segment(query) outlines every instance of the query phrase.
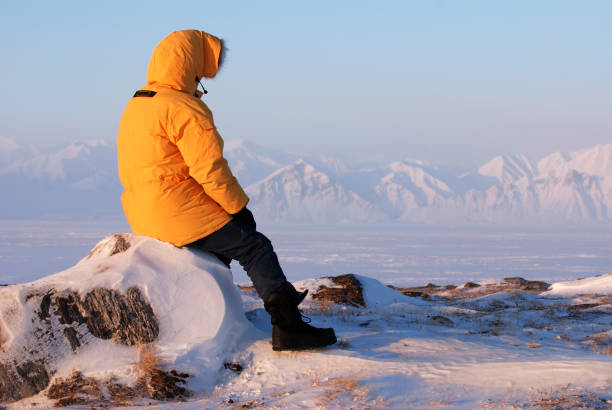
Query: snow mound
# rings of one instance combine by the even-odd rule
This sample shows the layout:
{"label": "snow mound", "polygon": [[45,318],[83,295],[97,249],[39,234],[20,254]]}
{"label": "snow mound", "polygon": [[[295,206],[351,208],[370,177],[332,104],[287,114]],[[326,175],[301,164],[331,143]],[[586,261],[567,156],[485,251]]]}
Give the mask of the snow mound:
{"label": "snow mound", "polygon": [[410,298],[399,292],[387,286],[375,279],[360,275],[355,275],[363,287],[363,294],[366,306],[371,307],[379,306],[379,307],[392,305],[398,303],[420,304],[421,300]]}
{"label": "snow mound", "polygon": [[543,295],[569,296],[573,296],[593,294],[600,295],[608,295],[612,294],[612,273],[608,273],[603,275],[570,281],[553,283],[550,290]]}
{"label": "snow mound", "polygon": [[[419,299],[411,298],[373,278],[355,274],[347,274],[333,277],[327,277],[303,280],[293,283],[297,290],[301,291],[308,289],[309,293],[306,299],[311,302],[323,299],[326,299],[335,303],[347,305],[355,307],[378,308],[382,308],[400,303],[410,305],[423,305],[428,303]],[[340,292],[329,292],[329,289],[343,290]]]}
{"label": "snow mound", "polygon": [[[117,338],[98,337],[91,324],[94,319],[83,311],[92,292],[103,290],[102,294],[133,295],[150,305],[159,329],[152,344],[163,366],[189,374],[187,388],[198,393],[208,392],[215,386],[224,362],[239,350],[238,344],[257,332],[245,317],[241,298],[233,282],[231,271],[209,253],[177,247],[154,239],[130,234],[116,234],[98,243],[91,253],[71,268],[30,283],[0,288],[0,369],[6,369],[9,363],[40,359],[47,367],[40,373],[46,373],[51,384],[59,378],[68,378],[75,369],[86,377],[116,377],[128,384],[135,382],[134,366],[138,359],[138,347],[131,342],[119,344]],[[56,342],[42,343],[46,338],[37,334],[37,328],[48,328],[50,333],[56,332]],[[82,324],[65,317],[84,317]],[[131,322],[141,322],[139,317]]]}

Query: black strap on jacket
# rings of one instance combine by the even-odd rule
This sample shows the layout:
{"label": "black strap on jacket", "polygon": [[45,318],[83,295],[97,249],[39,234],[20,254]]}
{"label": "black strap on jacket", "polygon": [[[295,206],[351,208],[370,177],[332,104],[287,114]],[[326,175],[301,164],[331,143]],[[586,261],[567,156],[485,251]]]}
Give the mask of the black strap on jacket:
{"label": "black strap on jacket", "polygon": [[135,97],[152,97],[156,95],[156,93],[155,91],[145,90],[139,90],[132,96]]}

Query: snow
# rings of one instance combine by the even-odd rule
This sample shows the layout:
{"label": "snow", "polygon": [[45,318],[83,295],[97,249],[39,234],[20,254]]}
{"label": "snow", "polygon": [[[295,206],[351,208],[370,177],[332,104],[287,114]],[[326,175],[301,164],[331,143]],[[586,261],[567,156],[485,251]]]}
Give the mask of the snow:
{"label": "snow", "polygon": [[[366,307],[358,308],[336,305],[320,305],[310,297],[301,306],[315,326],[334,327],[341,343],[321,350],[298,352],[275,352],[271,349],[269,319],[259,298],[239,293],[230,271],[209,254],[179,248],[148,238],[126,234],[131,246],[124,252],[109,256],[113,244],[108,239],[100,242],[94,251],[71,268],[37,281],[0,289],[2,335],[9,335],[17,344],[32,312],[25,312],[24,294],[31,287],[68,287],[82,292],[100,286],[126,291],[130,286],[138,286],[153,306],[160,323],[160,337],[154,343],[166,368],[174,368],[191,373],[188,385],[195,395],[183,403],[152,403],[161,408],[218,408],[227,406],[369,408],[429,408],[443,406],[460,408],[525,406],[542,395],[575,391],[580,399],[592,394],[600,400],[612,400],[610,358],[594,340],[604,340],[611,332],[609,322],[612,306],[606,301],[612,288],[612,273],[575,281],[554,283],[548,293],[540,295],[517,292],[504,292],[458,300],[410,298],[371,277],[355,275],[362,285]],[[56,377],[67,376],[76,367],[86,375],[106,377],[112,374],[125,384],[133,380],[133,367],[138,359],[136,348],[116,345],[109,340],[96,340],[82,348],[77,355],[58,363]],[[312,296],[321,286],[336,287],[330,279],[311,277],[294,284],[300,289],[308,288]],[[52,406],[52,402],[40,395],[14,404],[18,408],[29,406]],[[570,307],[587,301],[600,303],[597,309],[568,314]],[[223,367],[226,362],[240,363],[243,370],[236,373]],[[587,293],[589,298],[577,299],[576,295]]]}
{"label": "snow", "polygon": [[20,147],[19,146],[15,141],[8,137],[0,135],[0,155],[5,155],[18,149]]}
{"label": "snow", "polygon": [[[355,275],[363,287],[363,296],[367,307],[381,307],[393,305],[397,303],[409,303],[407,297],[383,284],[379,281],[375,279],[360,275]],[[411,304],[419,304],[419,300],[417,299],[410,300]]]}
{"label": "snow", "polygon": [[[435,315],[452,313],[439,302],[428,302],[403,296],[370,278],[356,276],[362,282],[370,305],[364,309],[344,308],[322,314],[313,303],[306,307],[315,324],[334,327],[342,343],[329,349],[299,353],[270,351],[267,340],[260,340],[250,345],[239,360],[247,365],[243,372],[217,386],[212,396],[184,404],[179,408],[218,407],[228,405],[230,399],[234,406],[260,406],[268,408],[302,407],[347,408],[432,408],[442,406],[469,409],[488,406],[498,408],[523,407],[547,394],[578,392],[577,398],[592,394],[598,397],[590,405],[612,401],[612,392],[609,381],[612,376],[608,356],[593,352],[574,341],[566,342],[547,333],[562,334],[565,339],[581,340],[583,332],[601,328],[606,319],[584,323],[584,328],[572,322],[573,326],[551,319],[547,310],[568,303],[563,299],[524,294],[497,294],[492,297],[478,299],[478,310],[458,309],[452,318],[454,326],[444,326],[429,319]],[[500,308],[497,302],[513,298],[523,300],[525,304],[521,309]],[[311,289],[321,284],[330,285],[327,279],[310,279],[299,283]],[[488,313],[492,308],[497,310],[492,316]]]}
{"label": "snow", "polygon": [[[226,142],[224,154],[234,174],[251,197],[250,206],[256,210],[257,221],[287,224],[341,224],[394,222],[460,226],[491,225],[554,226],[565,223],[580,225],[611,223],[612,216],[612,144],[602,144],[569,153],[554,153],[536,162],[521,154],[497,156],[481,166],[466,173],[461,167],[460,158],[454,167],[444,168],[416,159],[382,163],[366,169],[358,165],[349,165],[328,156],[302,157],[261,146],[245,140],[235,140]],[[76,213],[95,212],[122,215],[119,199],[122,189],[117,179],[116,150],[115,145],[102,140],[77,142],[45,152],[22,146],[9,138],[0,139],[0,186],[13,194],[0,203],[0,214],[9,218],[37,218],[41,215],[72,216]]]}
{"label": "snow", "polygon": [[[600,145],[569,154],[555,153],[536,164],[523,155],[506,155],[496,157],[479,168],[477,172],[460,175],[441,171],[420,161],[393,162],[387,166],[368,171],[345,169],[335,173],[332,178],[316,165],[300,160],[274,172],[264,179],[246,188],[261,221],[279,223],[331,223],[378,222],[388,220],[439,225],[451,223],[456,226],[468,226],[476,224],[499,224],[509,226],[553,226],[568,222],[579,225],[612,221],[611,172],[608,165],[612,144]],[[337,215],[339,207],[348,210],[344,215]],[[348,203],[343,198],[354,198]]]}
{"label": "snow", "polygon": [[[520,276],[526,279],[543,280],[550,283],[609,272],[612,265],[612,233],[608,230],[579,231],[567,230],[532,231],[496,229],[480,230],[432,229],[379,226],[375,228],[364,226],[346,226],[277,227],[259,222],[259,229],[271,239],[283,267],[291,281],[352,272],[375,278],[385,283],[401,286],[419,286],[427,283],[460,285],[468,281],[482,282],[489,279],[497,280],[511,276]],[[96,244],[99,239],[113,233],[130,230],[125,220],[108,221],[99,218],[91,221],[60,220],[56,221],[0,221],[0,283],[19,283],[35,280],[73,265]],[[239,283],[250,280],[238,264],[234,263],[234,278]]]}
{"label": "snow", "polygon": [[478,172],[482,175],[497,178],[501,183],[512,182],[522,178],[531,178],[535,175],[533,163],[525,156],[521,154],[522,155],[502,155],[494,158],[479,168]]}
{"label": "snow", "polygon": [[[534,164],[521,155],[499,157],[463,179],[464,188],[420,161],[406,161],[359,172],[329,158],[301,160],[242,141],[225,146],[227,155],[241,182],[253,178],[248,190],[259,226],[272,239],[284,269],[299,289],[309,288],[311,296],[303,304],[315,326],[334,326],[342,343],[323,350],[298,353],[272,351],[269,343],[270,323],[259,298],[239,293],[233,283],[249,280],[239,268],[232,274],[209,255],[183,250],[138,237],[128,252],[111,257],[83,259],[71,268],[48,277],[41,276],[75,264],[99,238],[126,226],[124,220],[107,225],[97,217],[84,226],[71,220],[78,209],[120,209],[114,147],[103,142],[73,144],[50,153],[22,150],[14,140],[0,138],[2,187],[15,194],[3,199],[0,211],[5,218],[23,210],[35,216],[52,211],[71,218],[48,223],[41,221],[0,221],[0,283],[20,283],[38,278],[36,285],[72,287],[82,292],[99,285],[124,290],[136,284],[160,311],[161,334],[156,346],[166,366],[184,369],[193,375],[188,386],[197,393],[188,403],[161,405],[170,408],[215,408],[243,404],[270,407],[406,407],[426,408],[444,406],[459,408],[525,406],[533,397],[550,392],[578,392],[612,400],[609,354],[612,277],[612,239],[606,226],[612,218],[612,143],[569,153],[555,153]],[[452,302],[409,298],[385,286],[498,281],[509,275],[554,283],[543,295],[503,292]],[[100,340],[89,343],[74,357],[57,363],[57,377],[69,375],[73,368],[101,377],[113,374],[125,382],[134,381],[133,367],[138,358],[135,349]],[[33,313],[24,303],[24,293],[32,283],[0,288],[0,345],[20,344]],[[332,280],[318,277],[354,272],[362,283],[367,307],[361,310],[340,306],[321,309],[311,295],[322,285],[334,287]],[[524,222],[564,227],[570,222],[604,225],[601,229],[535,231],[454,229],[463,222],[515,225]],[[222,367],[225,361],[239,362],[245,369],[238,375]],[[17,405],[52,405],[41,396]],[[441,223],[445,228],[425,229],[409,222]],[[312,226],[313,221],[347,224],[341,228]],[[355,221],[377,223],[369,228],[353,226]],[[381,226],[380,220],[403,224]],[[89,202],[80,203],[84,189]],[[277,225],[290,221],[301,227]],[[435,316],[451,319],[450,326]]]}
{"label": "snow", "polygon": [[293,282],[294,287],[301,292],[305,290],[309,290],[309,294],[306,296],[310,299],[312,299],[312,294],[316,292],[320,287],[337,288],[338,286],[334,284],[332,280],[327,278],[311,278],[307,279]]}
{"label": "snow", "polygon": [[572,170],[594,176],[608,176],[612,175],[612,144],[600,144],[590,148],[584,148],[575,152],[569,153],[564,153],[556,152],[540,160],[537,165],[538,171],[541,176],[562,176]]}
{"label": "snow", "polygon": [[[47,154],[40,154],[26,161],[16,162],[7,172],[18,172],[31,178],[40,179],[50,181],[78,180],[87,178],[84,174],[91,172],[96,173],[109,174],[108,170],[103,170],[107,162],[108,154],[113,152],[114,148],[106,140],[88,140],[86,141],[73,143],[57,151]],[[111,161],[108,165],[114,165]]]}
{"label": "snow", "polygon": [[451,196],[452,192],[448,185],[425,171],[419,163],[413,161],[413,164],[394,162],[389,165],[391,172],[380,179],[379,183],[374,187],[377,197],[374,202],[389,214],[400,219],[412,219],[416,209],[433,205],[438,201],[442,201]]}
{"label": "snow", "polygon": [[273,150],[265,148],[246,140],[241,139],[226,141],[224,148],[224,156],[231,165],[231,169],[233,173],[239,180],[244,187],[257,182],[269,175],[271,173],[294,160],[292,156]]}
{"label": "snow", "polygon": [[251,199],[250,207],[259,220],[270,221],[290,220],[296,222],[310,221],[316,223],[351,223],[355,221],[374,221],[384,219],[383,215],[369,202],[354,192],[333,180],[330,176],[320,171],[303,159],[299,159],[293,163],[274,172],[261,181],[247,187],[246,191]]}
{"label": "snow", "polygon": [[567,296],[590,295],[601,295],[612,294],[612,273],[602,274],[604,275],[570,281],[554,283],[551,288],[546,294],[549,295]]}
{"label": "snow", "polygon": [[[0,289],[0,297],[4,301],[11,300],[13,304],[4,303],[0,322],[15,343],[26,336],[25,332],[32,312],[25,312],[24,296],[31,288],[56,289],[72,289],[83,295],[89,290],[101,287],[120,290],[125,293],[129,287],[137,286],[154,308],[160,327],[160,335],[155,344],[159,355],[168,366],[176,366],[193,375],[191,382],[194,388],[204,391],[214,384],[218,368],[222,366],[224,357],[232,354],[240,342],[245,340],[253,329],[245,318],[240,296],[233,282],[231,272],[210,254],[183,249],[149,238],[126,234],[131,244],[128,250],[110,257],[107,246],[111,241],[110,237],[98,244],[97,255],[84,258],[71,268],[35,281]],[[96,339],[71,360],[58,363],[56,377],[68,377],[74,368],[81,369],[86,376],[104,376],[114,369],[122,379],[129,376],[137,357],[137,348],[115,345],[112,341]],[[22,310],[23,314],[17,315],[6,311]],[[22,318],[17,323],[15,317]]]}

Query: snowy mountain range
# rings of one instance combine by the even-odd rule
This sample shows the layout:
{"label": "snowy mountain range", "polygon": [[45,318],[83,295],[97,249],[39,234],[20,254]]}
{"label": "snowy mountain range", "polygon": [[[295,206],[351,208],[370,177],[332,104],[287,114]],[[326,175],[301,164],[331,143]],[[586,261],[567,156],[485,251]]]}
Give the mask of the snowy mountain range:
{"label": "snowy mountain range", "polygon": [[[343,223],[392,223],[399,222],[456,225],[483,224],[513,225],[520,224],[599,224],[612,222],[612,144],[603,144],[569,153],[557,152],[535,161],[523,155],[500,155],[468,173],[438,167],[419,160],[396,161],[384,166],[352,167],[337,159],[322,155],[316,158],[302,157],[271,149],[243,140],[227,141],[224,152],[233,171],[251,198],[250,206],[258,220],[269,223],[316,224]],[[4,218],[62,216],[121,215],[120,186],[117,176],[116,147],[105,141],[91,141],[75,143],[49,151],[23,146],[3,136],[0,140],[0,186],[6,195],[0,206],[0,212]]]}
{"label": "snowy mountain range", "polygon": [[0,141],[0,184],[3,194],[3,199],[0,203],[0,214],[3,218],[82,217],[117,215],[122,211],[119,197],[122,190],[117,174],[117,161],[116,148],[108,142],[103,140],[79,142],[48,151],[42,151],[34,147],[21,146],[4,136]]}

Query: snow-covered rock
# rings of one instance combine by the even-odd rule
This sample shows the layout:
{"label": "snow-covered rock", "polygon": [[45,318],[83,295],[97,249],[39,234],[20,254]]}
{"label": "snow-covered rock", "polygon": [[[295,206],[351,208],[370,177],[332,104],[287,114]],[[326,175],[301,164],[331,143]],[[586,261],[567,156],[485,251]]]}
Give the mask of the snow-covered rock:
{"label": "snow-covered rock", "polygon": [[37,393],[55,380],[70,378],[75,370],[84,377],[94,377],[107,380],[113,377],[128,386],[137,383],[138,345],[152,343],[157,356],[165,369],[189,375],[187,388],[202,392],[212,389],[225,360],[235,354],[240,343],[249,339],[249,332],[257,331],[246,320],[241,300],[229,270],[209,253],[180,248],[149,238],[126,234],[116,234],[100,242],[93,251],[72,268],[30,283],[0,288],[0,373],[14,382],[0,382],[0,402],[12,401]]}
{"label": "snow-covered rock", "polygon": [[303,280],[294,283],[294,286],[300,291],[308,289],[309,293],[307,297],[309,301],[324,301],[358,308],[377,309],[400,303],[407,305],[421,305],[422,301],[408,297],[402,293],[388,286],[373,278],[356,274],[345,274],[337,276]]}

